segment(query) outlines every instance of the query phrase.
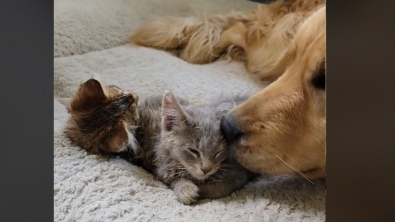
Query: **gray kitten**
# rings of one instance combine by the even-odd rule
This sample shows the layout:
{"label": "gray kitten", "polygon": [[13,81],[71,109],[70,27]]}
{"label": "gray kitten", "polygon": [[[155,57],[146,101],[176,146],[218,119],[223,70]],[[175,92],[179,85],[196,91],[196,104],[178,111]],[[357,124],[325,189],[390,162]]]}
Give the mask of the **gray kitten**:
{"label": "gray kitten", "polygon": [[[138,96],[132,93],[126,93],[114,86],[103,86],[99,81],[91,79],[80,86],[85,90],[80,90],[72,101],[69,109],[71,116],[65,132],[70,140],[83,148],[97,153],[108,154],[117,154],[131,162],[141,166],[167,185],[172,188],[179,201],[185,204],[192,204],[200,198],[216,199],[227,196],[244,185],[255,175],[242,167],[229,155],[227,144],[220,131],[220,118],[235,105],[244,101],[246,97],[227,98],[222,96],[216,101],[210,104],[203,104],[191,103],[184,99],[176,98],[170,91],[166,91],[162,97],[150,97],[146,99],[137,106]],[[95,146],[83,146],[87,143],[86,138],[96,138],[88,144],[95,144]],[[85,99],[82,92],[90,96]],[[100,120],[100,124],[92,124],[94,122]],[[95,99],[93,95],[99,95]],[[81,103],[90,105],[81,105]]]}

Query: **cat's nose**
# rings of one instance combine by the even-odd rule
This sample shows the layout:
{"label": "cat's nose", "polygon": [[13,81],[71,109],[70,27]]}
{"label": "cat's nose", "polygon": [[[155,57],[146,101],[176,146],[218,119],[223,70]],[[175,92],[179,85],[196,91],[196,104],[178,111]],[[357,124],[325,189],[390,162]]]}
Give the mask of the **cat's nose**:
{"label": "cat's nose", "polygon": [[213,169],[211,167],[202,167],[201,169],[204,174],[210,173],[209,172]]}
{"label": "cat's nose", "polygon": [[231,113],[229,113],[227,114],[221,118],[220,125],[220,129],[222,134],[223,134],[227,141],[232,142],[234,142],[238,140],[243,134],[242,130],[238,127],[235,116]]}

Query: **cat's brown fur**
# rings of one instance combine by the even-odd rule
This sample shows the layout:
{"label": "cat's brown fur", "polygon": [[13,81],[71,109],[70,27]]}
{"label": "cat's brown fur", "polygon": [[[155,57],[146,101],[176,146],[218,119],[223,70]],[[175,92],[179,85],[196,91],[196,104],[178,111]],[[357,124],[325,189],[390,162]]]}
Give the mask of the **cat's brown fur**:
{"label": "cat's brown fur", "polygon": [[134,137],[126,128],[136,125],[138,121],[137,107],[138,97],[136,93],[125,93],[115,86],[102,86],[101,82],[95,79],[90,79],[84,83],[79,87],[78,91],[72,100],[68,108],[70,115],[65,132],[67,137],[76,145],[94,153],[114,153],[126,150],[127,146],[132,146],[135,150],[137,145]]}
{"label": "cat's brown fur", "polygon": [[[163,182],[172,188],[178,199],[185,204],[190,204],[196,202],[198,198],[207,198],[211,199],[224,197],[243,186],[254,175],[240,166],[228,153],[228,146],[220,132],[220,118],[233,107],[233,102],[239,103],[247,98],[223,98],[211,104],[191,104],[185,99],[176,98],[170,91],[166,91],[163,97],[150,97],[141,102],[136,106],[138,95],[123,92],[115,87],[106,87],[99,80],[92,79],[82,84],[81,88],[71,102],[70,110],[71,116],[65,131],[68,138],[76,144],[87,150],[96,153],[118,154],[129,161],[141,166],[158,177]],[[89,125],[88,130],[82,130],[91,120],[99,122]],[[96,99],[92,101],[91,96],[96,94]],[[137,143],[130,143],[132,137]],[[104,97],[102,91],[108,92]],[[98,121],[96,117],[103,118]],[[106,141],[117,141],[112,143]]]}

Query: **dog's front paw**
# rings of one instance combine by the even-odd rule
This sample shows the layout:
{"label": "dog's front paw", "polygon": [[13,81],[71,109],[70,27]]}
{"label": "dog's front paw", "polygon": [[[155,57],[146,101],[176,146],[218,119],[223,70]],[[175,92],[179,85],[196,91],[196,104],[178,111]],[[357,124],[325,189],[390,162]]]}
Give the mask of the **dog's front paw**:
{"label": "dog's front paw", "polygon": [[189,205],[194,203],[197,201],[199,194],[199,187],[190,181],[185,179],[181,179],[174,183],[172,187],[175,194],[178,200],[184,204]]}

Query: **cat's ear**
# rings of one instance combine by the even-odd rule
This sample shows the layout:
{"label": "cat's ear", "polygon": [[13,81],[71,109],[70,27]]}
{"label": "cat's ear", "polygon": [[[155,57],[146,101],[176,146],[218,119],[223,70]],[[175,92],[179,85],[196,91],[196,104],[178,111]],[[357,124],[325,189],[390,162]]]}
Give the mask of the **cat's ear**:
{"label": "cat's ear", "polygon": [[162,129],[166,131],[170,131],[176,126],[180,126],[185,123],[187,117],[185,113],[170,90],[166,90],[163,96],[162,103]]}
{"label": "cat's ear", "polygon": [[107,90],[100,80],[98,76],[96,74],[94,77],[81,84],[81,85],[78,92],[78,96],[81,101],[82,102],[88,105],[89,104],[93,105],[96,104],[106,101],[108,98],[108,94]]}

